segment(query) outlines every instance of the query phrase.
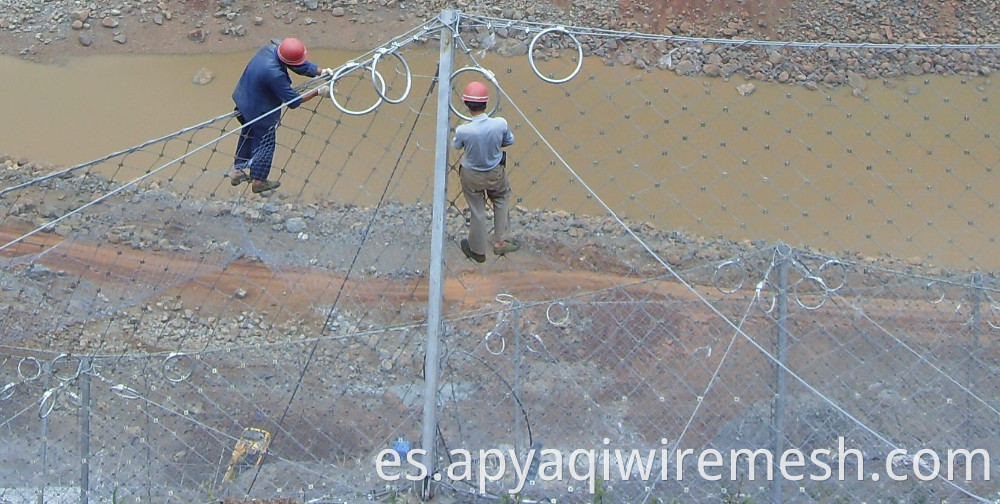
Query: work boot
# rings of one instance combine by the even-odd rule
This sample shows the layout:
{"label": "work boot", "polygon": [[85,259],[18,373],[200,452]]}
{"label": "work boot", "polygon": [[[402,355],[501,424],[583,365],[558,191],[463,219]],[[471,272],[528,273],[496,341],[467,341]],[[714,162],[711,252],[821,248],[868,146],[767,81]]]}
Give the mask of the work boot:
{"label": "work boot", "polygon": [[242,170],[235,170],[230,174],[231,180],[231,186],[237,186],[244,182],[250,181],[250,177]]}
{"label": "work boot", "polygon": [[255,180],[252,185],[252,193],[260,193],[276,189],[281,185],[280,181],[259,180]]}
{"label": "work boot", "polygon": [[520,246],[518,242],[514,240],[507,240],[501,245],[495,245],[493,250],[495,255],[500,256],[519,250]]}
{"label": "work boot", "polygon": [[466,257],[478,263],[483,263],[487,260],[485,254],[478,254],[473,251],[472,250],[468,240],[464,238],[461,242],[461,249]]}

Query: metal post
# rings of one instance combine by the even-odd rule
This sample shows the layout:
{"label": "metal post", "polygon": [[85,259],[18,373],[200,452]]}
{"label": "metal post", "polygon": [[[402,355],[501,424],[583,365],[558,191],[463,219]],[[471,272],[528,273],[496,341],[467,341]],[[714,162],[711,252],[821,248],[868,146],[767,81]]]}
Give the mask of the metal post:
{"label": "metal post", "polygon": [[[38,494],[38,500],[37,504],[45,504],[44,495],[46,478],[45,475],[47,467],[47,432],[48,416],[41,419],[41,463],[40,480]],[[44,369],[49,364],[43,364],[43,374],[44,375],[43,390],[48,390],[50,383],[50,370]]]}
{"label": "metal post", "polygon": [[436,415],[439,357],[439,340],[441,328],[444,273],[444,251],[449,143],[450,103],[452,90],[451,77],[453,70],[454,42],[453,26],[459,17],[454,11],[442,10],[439,19],[445,25],[441,30],[439,69],[433,200],[431,254],[429,269],[428,330],[425,360],[425,377],[422,446],[425,454],[422,461],[428,472],[428,477],[424,480],[421,491],[421,498],[425,500],[434,499],[431,485],[436,469],[436,442],[437,424]]}
{"label": "metal post", "polygon": [[[773,453],[776,457],[783,453],[784,401],[786,392],[787,378],[785,370],[782,366],[786,365],[787,336],[788,267],[791,250],[787,245],[779,244],[777,248],[778,266],[778,287],[777,308],[778,312],[777,329],[777,357],[780,365],[776,365],[776,382],[773,412]],[[775,477],[772,481],[772,501],[777,504],[782,503],[782,477]]]}
{"label": "metal post", "polygon": [[89,368],[90,364],[89,359],[82,359],[81,368],[86,371],[80,374],[81,386],[81,405],[79,410],[80,434],[80,446],[81,466],[80,487],[81,495],[80,500],[81,504],[88,504],[89,500],[89,467],[90,445],[90,411],[91,393]]}
{"label": "metal post", "polygon": [[514,449],[516,454],[520,455],[522,447],[524,447],[523,432],[524,425],[520,403],[522,392],[522,378],[521,374],[522,352],[521,313],[522,305],[519,300],[515,299],[513,303],[513,328],[515,348],[513,365],[514,375],[513,391],[514,397],[513,405],[514,413],[513,419],[514,431]]}
{"label": "metal post", "polygon": [[983,278],[980,273],[974,272],[971,276],[970,301],[971,309],[970,330],[970,342],[968,354],[969,363],[966,367],[967,377],[967,387],[970,393],[966,394],[967,411],[966,428],[966,446],[973,446],[974,422],[974,407],[971,396],[974,391],[976,377],[979,371],[976,367],[977,362],[975,357],[979,349],[979,341],[981,310],[981,293]]}

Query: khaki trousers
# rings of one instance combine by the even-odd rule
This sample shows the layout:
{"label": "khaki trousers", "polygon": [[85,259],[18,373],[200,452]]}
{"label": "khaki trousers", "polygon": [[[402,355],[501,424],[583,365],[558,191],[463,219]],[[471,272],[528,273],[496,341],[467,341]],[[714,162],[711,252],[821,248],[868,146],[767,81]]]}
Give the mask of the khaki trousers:
{"label": "khaki trousers", "polygon": [[460,175],[464,194],[470,209],[471,219],[469,237],[470,249],[477,254],[484,255],[491,249],[488,239],[488,231],[486,225],[486,198],[489,198],[494,210],[494,241],[498,242],[506,239],[509,223],[509,199],[511,192],[504,163],[491,170],[484,172],[461,168]]}

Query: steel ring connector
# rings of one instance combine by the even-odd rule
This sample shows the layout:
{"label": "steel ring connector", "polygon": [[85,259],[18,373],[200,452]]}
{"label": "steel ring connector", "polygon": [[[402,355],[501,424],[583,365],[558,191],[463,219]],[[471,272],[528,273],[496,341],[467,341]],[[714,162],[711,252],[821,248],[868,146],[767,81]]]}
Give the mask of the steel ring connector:
{"label": "steel ring connector", "polygon": [[[184,381],[191,376],[193,369],[193,361],[188,354],[175,352],[168,355],[161,365],[161,370],[164,378],[173,383],[179,383]],[[186,372],[178,372],[168,367],[174,360],[178,360],[184,357],[188,363],[188,368]]]}
{"label": "steel ring connector", "polygon": [[[385,82],[381,74],[373,68],[372,71],[375,76],[381,85],[381,90],[379,93],[379,99],[370,107],[361,111],[350,110],[340,104],[335,95],[335,85],[341,76],[354,69],[363,65],[353,62],[349,62],[340,68],[331,78],[329,96],[334,105],[343,113],[354,116],[359,116],[367,114],[373,111],[385,101],[383,97],[386,90]],[[376,86],[376,91],[379,91],[378,86]]]}
{"label": "steel ring connector", "polygon": [[[568,307],[561,301],[550,304],[546,310],[546,317],[549,323],[555,326],[560,327],[564,326],[569,322],[570,316],[570,311]],[[561,306],[565,313],[562,318],[558,319],[553,319],[552,312],[553,306]]]}
{"label": "steel ring connector", "polygon": [[[807,310],[814,310],[818,309],[824,305],[828,298],[829,289],[827,289],[821,278],[814,276],[807,276],[799,279],[793,286],[793,293],[796,303],[801,307]],[[806,304],[801,300],[799,292],[799,285],[806,281],[811,281],[816,283],[822,290],[822,295],[820,300],[817,304],[811,305]]]}
{"label": "steel ring connector", "polygon": [[138,392],[122,384],[118,384],[110,387],[110,391],[115,394],[127,400],[133,400],[138,399],[141,397]]}
{"label": "steel ring connector", "polygon": [[830,287],[824,282],[824,287],[830,292],[834,293],[846,285],[848,273],[846,265],[842,262],[837,260],[831,259],[823,263],[817,270],[817,276],[820,276],[827,267],[839,266],[842,272],[839,285],[838,283],[835,287]]}
{"label": "steel ring connector", "polygon": [[[770,299],[770,306],[765,308],[765,302],[757,305],[764,314],[769,314],[773,312],[777,304],[777,297],[774,292],[771,292]],[[769,284],[766,280],[762,280],[758,285],[755,294],[755,299],[763,301],[764,298],[765,296],[761,294],[767,292]],[[771,290],[774,290],[772,286]]]}
{"label": "steel ring connector", "polygon": [[[488,70],[480,67],[467,66],[459,69],[452,73],[451,78],[452,83],[456,77],[462,73],[472,71],[478,72],[485,76],[496,88],[496,101],[492,110],[488,114],[489,116],[493,116],[499,108],[500,98],[501,94],[499,85],[496,81],[494,74]],[[464,115],[455,108],[453,103],[449,99],[449,106],[452,112],[459,117],[467,121],[471,121],[474,119],[470,116]]]}
{"label": "steel ring connector", "polygon": [[994,323],[994,319],[996,318],[996,314],[1000,312],[1000,306],[992,303],[991,302],[989,311],[991,315],[987,318],[987,322],[990,327],[994,330],[1000,330],[1000,324]]}
{"label": "steel ring connector", "polygon": [[495,300],[500,303],[506,305],[511,305],[517,303],[517,298],[510,294],[503,293],[495,295]]}
{"label": "steel ring connector", "polygon": [[[561,84],[567,82],[575,77],[581,71],[584,57],[582,44],[577,38],[563,27],[558,26],[543,30],[536,35],[532,40],[528,48],[528,56],[531,67],[537,76],[544,81],[554,84]],[[534,49],[539,39],[543,36],[550,33],[560,33],[570,38],[577,45],[578,59],[577,66],[568,76],[561,79],[552,79],[544,76],[538,69],[535,63],[534,56]]]}
{"label": "steel ring connector", "polygon": [[2,390],[0,390],[0,401],[4,401],[9,399],[13,396],[16,391],[17,383],[11,382],[4,386]]}
{"label": "steel ring connector", "polygon": [[39,404],[39,419],[45,419],[50,415],[55,406],[59,387],[46,390],[42,397]]}
{"label": "steel ring connector", "polygon": [[[486,334],[484,340],[485,346],[487,351],[493,355],[499,355],[503,353],[505,349],[505,341],[503,337],[495,334],[492,330]],[[495,352],[490,348],[490,339],[494,337],[494,336],[499,338],[501,344],[499,350]]]}
{"label": "steel ring connector", "polygon": [[525,347],[529,352],[534,353],[540,353],[532,347],[530,343],[531,339],[533,339],[541,344],[542,347],[544,347],[544,343],[539,335],[531,332],[531,338],[525,341]]}
{"label": "steel ring connector", "polygon": [[[42,374],[42,365],[35,357],[25,357],[20,360],[17,367],[17,372],[19,376],[23,381],[28,382],[35,380]],[[27,363],[33,363],[34,367],[34,374],[30,375],[31,376],[25,374],[26,368],[22,368]]]}
{"label": "steel ring connector", "polygon": [[[396,52],[391,52],[386,49],[381,49],[375,52],[372,60],[370,73],[373,86],[381,99],[391,104],[398,104],[404,101],[408,96],[410,92],[412,83],[412,74],[410,68],[404,58]],[[376,67],[380,58],[387,54],[392,55],[402,64],[406,74],[406,86],[404,91],[400,98],[394,100],[388,97],[385,93],[385,82],[381,81],[381,91],[379,88],[379,83],[382,79],[381,75],[377,73]]]}
{"label": "steel ring connector", "polygon": [[[83,361],[78,357],[67,354],[60,354],[50,363],[50,371],[55,378],[63,382],[68,382],[76,379],[81,374],[83,366]],[[57,365],[61,359],[67,359],[71,357],[77,359],[77,364],[75,372],[71,375],[68,376],[57,374]]]}
{"label": "steel ring connector", "polygon": [[[713,275],[713,284],[718,290],[726,294],[731,294],[737,292],[742,286],[747,277],[747,273],[745,268],[739,260],[729,260],[717,266]],[[725,288],[719,284],[723,270],[728,270],[736,267],[739,272],[739,281],[733,286],[726,286]]]}
{"label": "steel ring connector", "polygon": [[928,283],[923,287],[928,291],[937,286],[940,296],[935,300],[928,301],[932,304],[939,304],[945,300],[946,294],[943,289],[939,286],[937,281],[935,280]]}

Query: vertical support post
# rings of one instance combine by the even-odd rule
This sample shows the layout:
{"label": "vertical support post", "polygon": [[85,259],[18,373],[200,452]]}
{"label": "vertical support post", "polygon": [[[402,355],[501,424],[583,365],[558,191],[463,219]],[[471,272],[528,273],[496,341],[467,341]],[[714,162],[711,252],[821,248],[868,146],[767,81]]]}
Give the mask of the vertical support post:
{"label": "vertical support post", "polygon": [[90,445],[90,408],[91,400],[90,365],[89,359],[82,359],[81,368],[84,371],[80,373],[81,393],[81,405],[79,411],[80,433],[80,450],[81,464],[80,487],[81,495],[80,500],[81,504],[89,504],[89,467]]}
{"label": "vertical support post", "polygon": [[428,471],[422,485],[421,498],[425,500],[434,499],[431,485],[436,469],[436,445],[437,423],[436,415],[439,363],[439,343],[441,328],[444,275],[444,251],[449,143],[450,103],[452,90],[451,77],[453,70],[454,42],[453,26],[458,20],[456,13],[449,10],[442,10],[439,19],[445,26],[441,28],[439,61],[436,134],[432,215],[431,248],[429,271],[428,332],[425,359],[425,384],[424,393],[422,447],[424,454],[422,462]]}
{"label": "vertical support post", "polygon": [[[791,249],[786,245],[780,243],[777,247],[778,266],[777,323],[777,357],[780,364],[775,366],[776,372],[775,396],[773,410],[773,453],[778,456],[783,453],[784,437],[785,406],[784,402],[787,384],[787,374],[782,366],[786,365],[787,341],[788,275],[788,268]],[[783,501],[782,490],[782,480],[779,476],[772,480],[772,500],[775,504],[779,504]]]}
{"label": "vertical support post", "polygon": [[515,299],[513,303],[514,308],[513,315],[513,327],[515,348],[513,365],[514,377],[513,389],[514,399],[513,409],[514,441],[514,449],[516,454],[520,455],[522,449],[525,445],[524,442],[523,421],[520,403],[522,392],[522,348],[523,342],[521,330],[521,315],[522,305],[520,301]]}
{"label": "vertical support post", "polygon": [[[44,500],[45,484],[46,480],[45,475],[47,467],[47,432],[48,416],[41,419],[41,447],[40,460],[41,464],[40,479],[38,493],[38,499],[37,504],[44,504]],[[50,383],[50,370],[44,369],[49,364],[43,364],[43,377],[44,375],[43,389],[48,390]]]}
{"label": "vertical support post", "polygon": [[971,316],[969,323],[970,340],[968,352],[967,379],[967,389],[971,392],[966,397],[966,408],[967,412],[966,425],[966,446],[973,446],[975,442],[972,438],[974,430],[974,406],[971,396],[976,385],[976,377],[979,372],[976,359],[979,349],[982,289],[983,277],[979,272],[973,272],[970,279],[970,294]]}

